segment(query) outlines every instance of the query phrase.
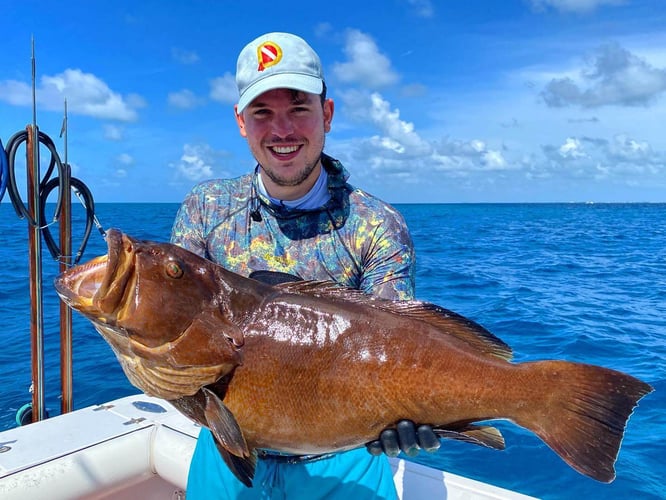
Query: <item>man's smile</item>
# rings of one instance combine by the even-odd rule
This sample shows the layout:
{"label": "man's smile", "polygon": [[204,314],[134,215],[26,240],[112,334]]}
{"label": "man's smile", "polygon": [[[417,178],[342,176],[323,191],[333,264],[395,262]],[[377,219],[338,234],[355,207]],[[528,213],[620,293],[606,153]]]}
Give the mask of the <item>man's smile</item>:
{"label": "man's smile", "polygon": [[271,149],[274,153],[281,154],[289,154],[295,152],[299,150],[301,146],[295,145],[291,146],[270,146],[269,149]]}

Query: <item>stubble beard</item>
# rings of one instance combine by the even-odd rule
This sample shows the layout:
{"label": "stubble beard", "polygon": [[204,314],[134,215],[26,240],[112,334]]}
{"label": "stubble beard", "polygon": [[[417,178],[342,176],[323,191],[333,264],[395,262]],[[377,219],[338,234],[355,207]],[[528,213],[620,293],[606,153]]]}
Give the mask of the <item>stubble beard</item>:
{"label": "stubble beard", "polygon": [[272,168],[267,168],[262,165],[261,167],[263,171],[274,184],[281,187],[293,187],[298,186],[304,182],[312,173],[320,161],[323,150],[323,142],[322,145],[322,149],[316,157],[311,161],[305,164],[303,168],[297,172],[296,176],[288,177],[280,176],[276,170]]}
{"label": "stubble beard", "polygon": [[302,184],[312,173],[316,167],[319,161],[319,157],[314,161],[307,164],[294,176],[286,178],[277,174],[274,169],[268,169],[262,166],[262,170],[270,179],[276,185],[283,187],[293,187]]}

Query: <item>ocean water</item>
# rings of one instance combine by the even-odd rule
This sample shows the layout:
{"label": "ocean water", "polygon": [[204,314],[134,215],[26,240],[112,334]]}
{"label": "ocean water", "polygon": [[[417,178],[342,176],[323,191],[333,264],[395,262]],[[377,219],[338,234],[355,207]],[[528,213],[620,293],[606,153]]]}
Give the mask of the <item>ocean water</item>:
{"label": "ocean water", "polygon": [[[616,465],[617,479],[607,486],[574,472],[534,435],[508,422],[498,422],[508,444],[504,452],[446,440],[437,454],[421,454],[415,461],[542,498],[666,498],[666,204],[442,204],[438,205],[397,205],[410,225],[417,253],[417,296],[453,310],[477,321],[512,346],[517,362],[544,359],[563,359],[591,363],[625,371],[650,383],[657,390],[643,399],[630,419]],[[2,340],[0,382],[0,429],[14,427],[16,410],[30,400],[29,291],[28,287],[27,222],[18,219],[8,203],[0,204],[0,256],[2,260],[0,334]],[[74,314],[74,404],[76,409],[137,392],[126,380],[109,347],[86,320]],[[135,237],[166,241],[178,204],[98,204],[97,215],[104,227],[117,227]],[[58,300],[51,284],[58,267],[44,248],[45,393],[47,409],[51,415],[59,414],[58,329]],[[97,232],[93,232],[84,260],[106,252],[105,242]],[[75,205],[75,234],[81,233],[83,212]]]}

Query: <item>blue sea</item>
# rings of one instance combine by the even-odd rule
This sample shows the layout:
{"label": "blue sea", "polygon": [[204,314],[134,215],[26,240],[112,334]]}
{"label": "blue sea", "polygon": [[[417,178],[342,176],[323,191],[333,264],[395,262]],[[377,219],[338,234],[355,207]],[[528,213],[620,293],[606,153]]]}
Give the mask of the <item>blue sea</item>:
{"label": "blue sea", "polygon": [[[573,471],[532,434],[508,422],[498,423],[508,443],[505,451],[488,450],[468,444],[446,441],[437,454],[419,456],[419,462],[542,498],[666,498],[666,204],[417,204],[397,206],[410,225],[417,253],[417,298],[437,303],[479,322],[514,348],[516,362],[548,358],[587,362],[625,371],[652,384],[656,391],[643,399],[630,420],[616,466],[618,479],[606,486]],[[15,411],[30,400],[30,366],[27,222],[18,219],[8,202],[0,205],[0,256],[2,261],[0,332],[3,348],[1,352],[0,430],[15,426]],[[80,408],[137,392],[125,378],[109,347],[86,320],[74,315],[74,406]],[[178,204],[97,204],[97,216],[104,227],[116,227],[138,238],[166,241]],[[46,406],[51,415],[59,414],[58,329],[58,300],[51,284],[58,268],[44,248],[44,309],[46,376]],[[99,233],[93,232],[84,260],[106,252],[105,243]],[[83,211],[75,207],[75,233],[81,234]]]}

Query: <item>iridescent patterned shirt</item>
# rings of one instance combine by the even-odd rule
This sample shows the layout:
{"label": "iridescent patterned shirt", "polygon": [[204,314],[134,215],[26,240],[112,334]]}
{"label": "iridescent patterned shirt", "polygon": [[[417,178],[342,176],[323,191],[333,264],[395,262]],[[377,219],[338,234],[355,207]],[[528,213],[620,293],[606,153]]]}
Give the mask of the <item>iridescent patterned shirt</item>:
{"label": "iridescent patterned shirt", "polygon": [[230,179],[206,181],[195,186],[181,205],[172,230],[171,241],[232,271],[247,276],[253,271],[264,270],[286,272],[308,280],[329,280],[385,298],[402,300],[414,297],[414,252],[411,237],[401,214],[388,204],[348,183],[348,174],[340,162],[326,155],[322,155],[322,164],[328,175],[328,189],[332,198],[322,207],[315,210],[297,210],[274,204],[257,192],[256,173]]}

